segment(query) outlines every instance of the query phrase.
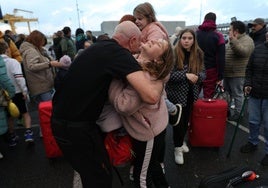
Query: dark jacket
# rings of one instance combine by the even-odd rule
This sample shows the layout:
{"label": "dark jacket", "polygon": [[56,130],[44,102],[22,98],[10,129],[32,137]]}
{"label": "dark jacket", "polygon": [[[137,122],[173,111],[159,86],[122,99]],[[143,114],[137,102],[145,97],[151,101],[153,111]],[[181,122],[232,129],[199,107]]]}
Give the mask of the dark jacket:
{"label": "dark jacket", "polygon": [[[184,108],[187,104],[187,98],[189,94],[189,93],[193,93],[193,99],[195,102],[198,98],[201,88],[201,84],[205,78],[205,71],[201,71],[198,75],[198,80],[196,84],[191,84],[188,80],[186,76],[186,73],[188,73],[189,66],[189,59],[187,57],[185,61],[183,70],[179,70],[175,64],[175,68],[171,71],[170,78],[166,85],[165,90],[166,88],[167,98],[174,104],[181,104]],[[188,55],[189,58],[189,54],[185,54],[186,58]]]}
{"label": "dark jacket", "polygon": [[266,39],[265,35],[267,31],[266,26],[266,24],[262,29],[254,33],[250,32],[252,33],[249,33],[249,36],[253,39],[255,46],[255,47],[259,44],[261,44],[266,41]]}
{"label": "dark jacket", "polygon": [[216,68],[218,73],[218,80],[222,80],[223,78],[224,69],[225,63],[225,42],[224,38],[222,34],[216,31],[216,25],[214,21],[210,20],[205,20],[202,25],[199,26],[197,32],[196,31],[197,36],[197,40],[200,47],[203,50],[204,54],[204,61],[205,69]]}
{"label": "dark jacket", "polygon": [[256,46],[249,60],[246,70],[246,75],[245,82],[244,86],[251,86],[252,88],[250,95],[256,98],[268,98],[268,42],[266,42]]}
{"label": "dark jacket", "polygon": [[62,55],[67,55],[72,59],[70,60],[74,60],[74,58],[76,54],[76,47],[74,42],[70,37],[66,36],[64,36],[60,42],[61,52],[62,50]]}
{"label": "dark jacket", "polygon": [[58,38],[53,38],[53,49],[57,60],[59,60],[63,55],[61,48],[60,41],[61,43],[62,37],[56,37]]}
{"label": "dark jacket", "polygon": [[86,36],[83,34],[78,34],[76,37],[75,43],[77,52],[79,49],[84,49],[84,44],[86,40],[87,42]]}

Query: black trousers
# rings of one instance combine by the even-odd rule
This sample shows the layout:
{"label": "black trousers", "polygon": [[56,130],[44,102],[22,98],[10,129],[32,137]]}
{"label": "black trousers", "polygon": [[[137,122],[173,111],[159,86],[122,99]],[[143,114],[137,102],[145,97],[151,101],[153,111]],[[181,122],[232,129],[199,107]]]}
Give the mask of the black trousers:
{"label": "black trousers", "polygon": [[162,161],[157,160],[159,159],[159,155],[162,155],[162,150],[164,143],[165,145],[164,139],[165,141],[166,129],[152,139],[148,141],[139,141],[135,139],[133,139],[133,149],[135,153],[136,156],[133,161],[134,169],[133,176],[134,174],[134,182],[136,187],[139,188],[145,188],[143,187],[151,188],[155,187],[156,188],[165,188],[169,187],[168,183],[162,170],[160,163],[164,161]]}
{"label": "black trousers", "polygon": [[59,120],[52,117],[52,131],[59,146],[62,151],[64,156],[71,165],[80,175],[82,182],[84,188],[112,188],[112,168],[110,164],[107,152],[104,146],[103,140],[99,131],[96,124],[91,122],[70,122],[63,120]]}
{"label": "black trousers", "polygon": [[181,147],[183,144],[184,139],[188,129],[188,125],[190,118],[193,106],[194,99],[193,98],[193,93],[191,92],[188,93],[187,101],[187,105],[184,107],[182,107],[182,110],[181,119],[178,125],[177,126],[173,126],[173,137],[174,147]]}

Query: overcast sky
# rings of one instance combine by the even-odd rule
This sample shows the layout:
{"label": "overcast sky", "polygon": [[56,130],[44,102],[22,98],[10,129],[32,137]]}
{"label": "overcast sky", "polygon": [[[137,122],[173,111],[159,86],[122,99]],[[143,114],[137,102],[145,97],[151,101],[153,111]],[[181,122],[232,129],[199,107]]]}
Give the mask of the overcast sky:
{"label": "overcast sky", "polygon": [[[34,13],[29,13],[22,11],[17,12],[16,15],[25,17],[26,18],[38,18],[38,22],[30,22],[31,30],[37,29],[48,35],[52,35],[55,31],[60,30],[65,26],[69,26],[74,32],[79,26],[85,30],[100,31],[100,24],[104,21],[117,21],[125,14],[132,14],[133,10],[138,4],[146,2],[147,1],[135,0],[0,0],[0,3],[3,15],[8,14],[13,14],[13,9],[20,9],[33,12]],[[268,0],[214,0],[148,0],[153,6],[156,12],[156,16],[159,21],[186,21],[186,26],[195,24],[199,25],[203,20],[204,15],[208,12],[215,12],[217,15],[217,23],[230,23],[230,18],[235,16],[238,20],[245,21],[254,19],[258,17],[264,18],[268,18],[267,9],[268,11]],[[15,23],[17,33],[23,33],[28,34],[27,23]],[[8,24],[4,24],[0,23],[0,30],[3,31],[10,28]]]}

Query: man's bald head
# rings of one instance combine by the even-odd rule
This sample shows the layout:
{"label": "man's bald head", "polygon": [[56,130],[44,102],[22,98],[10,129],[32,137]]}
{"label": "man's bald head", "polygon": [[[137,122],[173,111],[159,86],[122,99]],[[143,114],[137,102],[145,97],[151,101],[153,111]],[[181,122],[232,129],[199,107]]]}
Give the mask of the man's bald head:
{"label": "man's bald head", "polygon": [[140,30],[133,22],[129,21],[125,21],[117,25],[114,31],[114,33],[112,37],[114,39],[123,47],[128,49],[129,50],[133,53],[137,53],[139,49],[140,44],[140,40],[141,32]]}

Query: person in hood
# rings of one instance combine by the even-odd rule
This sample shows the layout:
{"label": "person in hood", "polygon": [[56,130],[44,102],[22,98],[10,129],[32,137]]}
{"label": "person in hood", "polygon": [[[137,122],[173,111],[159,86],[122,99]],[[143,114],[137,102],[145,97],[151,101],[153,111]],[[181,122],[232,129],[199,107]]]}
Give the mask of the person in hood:
{"label": "person in hood", "polygon": [[216,13],[210,12],[205,15],[203,23],[198,28],[197,33],[196,31],[198,44],[204,53],[204,62],[206,73],[206,78],[203,82],[203,98],[213,98],[214,92],[217,84],[222,85],[223,75],[224,75],[225,57],[225,41],[222,33],[218,32],[216,29]]}

